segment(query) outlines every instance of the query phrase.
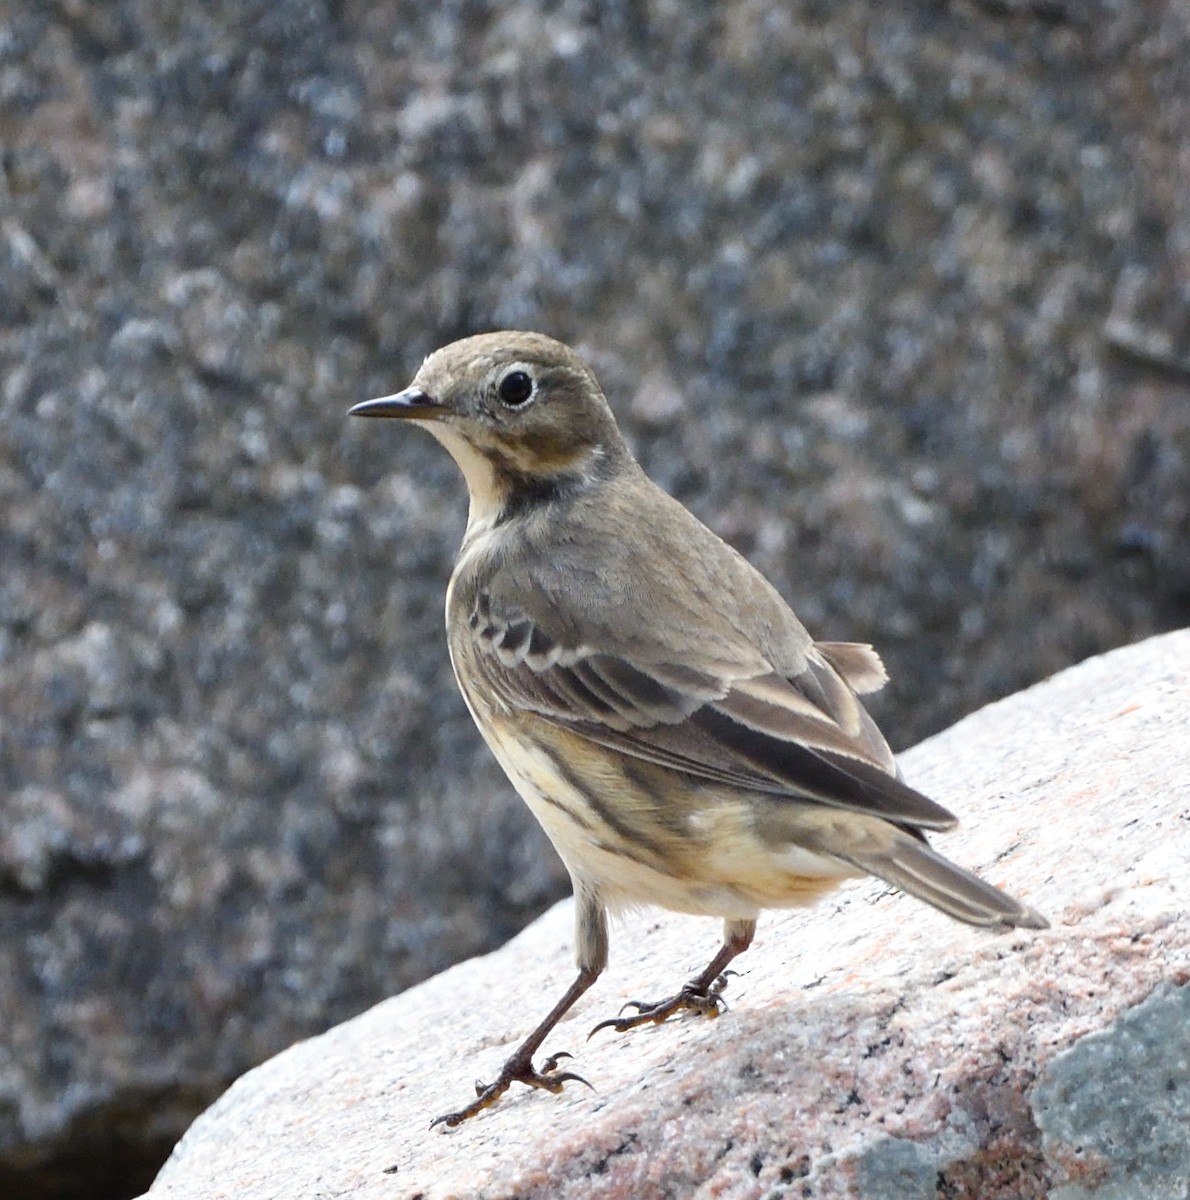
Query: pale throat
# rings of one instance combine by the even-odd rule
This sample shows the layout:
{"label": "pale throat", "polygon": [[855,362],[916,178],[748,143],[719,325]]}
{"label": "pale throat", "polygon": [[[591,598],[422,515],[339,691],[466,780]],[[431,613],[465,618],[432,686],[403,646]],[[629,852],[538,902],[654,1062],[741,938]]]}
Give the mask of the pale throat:
{"label": "pale throat", "polygon": [[469,492],[469,511],[465,543],[493,527],[497,521],[506,501],[505,487],[489,458],[476,448],[456,430],[441,422],[426,422],[425,427],[450,454],[462,472]]}
{"label": "pale throat", "polygon": [[[427,422],[425,427],[451,455],[463,474],[469,493],[469,515],[462,548],[474,545],[497,527],[505,513],[510,499],[508,477],[483,451],[477,448],[456,429],[445,423]],[[601,446],[593,446],[566,471],[584,481],[593,480],[598,462],[606,453]]]}

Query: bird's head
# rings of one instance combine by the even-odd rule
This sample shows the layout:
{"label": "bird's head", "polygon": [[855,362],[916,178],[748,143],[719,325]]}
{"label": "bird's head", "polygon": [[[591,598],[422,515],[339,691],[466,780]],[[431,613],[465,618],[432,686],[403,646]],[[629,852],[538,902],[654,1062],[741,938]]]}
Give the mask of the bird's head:
{"label": "bird's head", "polygon": [[348,411],[355,416],[400,418],[421,424],[445,446],[462,470],[471,494],[473,517],[494,517],[528,499],[603,477],[630,457],[608,404],[590,368],[567,346],[543,334],[507,331],[473,336],[447,345],[426,358],[408,388],[393,395],[357,404]]}

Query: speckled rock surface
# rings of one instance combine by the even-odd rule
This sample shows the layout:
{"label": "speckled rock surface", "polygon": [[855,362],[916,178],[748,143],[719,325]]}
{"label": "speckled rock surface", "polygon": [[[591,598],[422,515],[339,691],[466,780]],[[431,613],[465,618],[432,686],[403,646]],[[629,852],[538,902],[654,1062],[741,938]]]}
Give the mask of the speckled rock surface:
{"label": "speckled rock surface", "polygon": [[448,673],[439,614],[465,504],[453,466],[426,439],[346,422],[347,404],[405,383],[425,351],[462,334],[504,325],[540,327],[587,350],[648,470],[769,572],[819,635],[875,641],[894,675],[878,711],[898,746],[1088,654],[1190,621],[1190,303],[1190,6],[1186,3],[841,1],[517,0],[502,4],[376,0],[5,0],[0,38],[0,1193],[35,1200],[123,1198],[144,1186],[187,1121],[250,1064],[508,936],[564,891],[562,872],[475,735]]}
{"label": "speckled rock surface", "polygon": [[834,1197],[1109,1200],[1184,1195],[1190,980],[1190,790],[1190,630],[1101,656],[972,716],[903,756],[907,778],[960,809],[966,823],[941,841],[948,852],[1048,913],[1052,929],[998,936],[968,929],[873,884],[857,884],[809,912],[770,915],[729,986],[730,1010],[716,1021],[691,1018],[629,1035],[583,1041],[587,1029],[629,997],[665,994],[711,951],[717,931],[712,921],[651,916],[613,934],[612,967],[544,1047],[574,1051],[573,1065],[598,1089],[569,1086],[560,1098],[518,1088],[494,1109],[453,1132],[426,1131],[428,1118],[463,1101],[472,1075],[488,1076],[570,979],[570,904],[561,904],[493,955],[462,964],[314,1040],[302,1043],[244,1077],[190,1129],[148,1194],[151,1200],[203,1200],[326,1197],[478,1200]]}
{"label": "speckled rock surface", "polygon": [[1190,1000],[1190,985],[1163,984],[1101,1033],[1087,1036],[1048,1064],[1034,1087],[1032,1104],[1047,1160],[1059,1166],[1069,1181],[1051,1191],[1050,1200],[1139,1200],[1152,1196],[1180,1197],[1190,1192]]}

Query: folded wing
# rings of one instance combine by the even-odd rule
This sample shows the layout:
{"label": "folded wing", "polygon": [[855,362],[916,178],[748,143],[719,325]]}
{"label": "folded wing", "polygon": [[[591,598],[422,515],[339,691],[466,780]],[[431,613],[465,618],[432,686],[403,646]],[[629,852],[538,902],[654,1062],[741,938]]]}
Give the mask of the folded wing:
{"label": "folded wing", "polygon": [[879,687],[886,677],[879,659],[869,647],[848,643],[810,645],[804,670],[792,677],[780,675],[751,655],[736,664],[711,657],[698,665],[647,660],[607,645],[563,644],[520,607],[497,610],[486,592],[479,593],[469,619],[474,663],[496,695],[513,710],[527,710],[605,746],[710,781],[870,814],[911,829],[947,829],[956,823],[952,814],[899,780],[892,753],[854,693]]}

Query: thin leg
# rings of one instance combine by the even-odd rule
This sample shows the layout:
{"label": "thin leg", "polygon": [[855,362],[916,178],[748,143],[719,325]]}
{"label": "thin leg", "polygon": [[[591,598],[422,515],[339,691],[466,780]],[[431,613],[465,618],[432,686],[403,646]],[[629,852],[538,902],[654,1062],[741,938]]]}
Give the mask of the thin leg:
{"label": "thin leg", "polygon": [[756,920],[725,920],[724,943],[704,971],[684,985],[677,994],[659,1002],[630,1001],[624,1007],[637,1009],[635,1013],[602,1021],[591,1030],[590,1037],[605,1027],[623,1032],[647,1023],[661,1023],[679,1011],[691,1011],[710,1017],[718,1016],[724,1004],[721,994],[726,984],[725,969],[731,961],[750,946],[755,932]]}
{"label": "thin leg", "polygon": [[495,1081],[489,1084],[476,1083],[477,1099],[459,1110],[436,1117],[430,1127],[442,1124],[453,1128],[496,1103],[514,1081],[559,1094],[567,1081],[588,1082],[574,1072],[558,1072],[557,1067],[560,1059],[572,1057],[565,1052],[556,1053],[545,1060],[540,1070],[533,1066],[533,1058],[550,1032],[566,1013],[593,984],[607,964],[608,943],[605,911],[595,895],[576,881],[576,935],[579,970],[577,977],[551,1011],[505,1062]]}

